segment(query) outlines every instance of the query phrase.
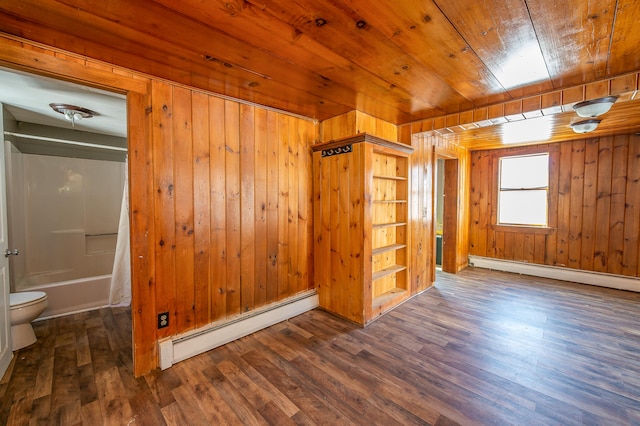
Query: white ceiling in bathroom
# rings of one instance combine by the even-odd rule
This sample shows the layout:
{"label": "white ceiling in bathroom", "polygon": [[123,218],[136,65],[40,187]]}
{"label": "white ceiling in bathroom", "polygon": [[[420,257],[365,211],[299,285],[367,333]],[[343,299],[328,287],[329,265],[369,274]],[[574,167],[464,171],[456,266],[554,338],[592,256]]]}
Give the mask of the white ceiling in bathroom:
{"label": "white ceiling in bathroom", "polygon": [[[0,68],[0,101],[18,122],[23,122],[102,134],[126,138],[127,130],[126,97],[123,95],[67,82],[11,70]],[[98,113],[95,117],[76,122],[75,127],[61,114],[54,111],[49,105],[51,103],[63,103],[89,109]]]}

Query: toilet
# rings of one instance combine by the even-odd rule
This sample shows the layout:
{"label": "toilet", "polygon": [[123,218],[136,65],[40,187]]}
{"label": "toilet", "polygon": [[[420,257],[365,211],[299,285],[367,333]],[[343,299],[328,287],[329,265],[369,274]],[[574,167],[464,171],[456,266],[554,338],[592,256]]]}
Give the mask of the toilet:
{"label": "toilet", "polygon": [[10,317],[12,341],[12,351],[16,351],[32,344],[37,341],[31,322],[37,318],[48,306],[47,295],[45,292],[37,291],[29,291],[27,292],[10,293]]}

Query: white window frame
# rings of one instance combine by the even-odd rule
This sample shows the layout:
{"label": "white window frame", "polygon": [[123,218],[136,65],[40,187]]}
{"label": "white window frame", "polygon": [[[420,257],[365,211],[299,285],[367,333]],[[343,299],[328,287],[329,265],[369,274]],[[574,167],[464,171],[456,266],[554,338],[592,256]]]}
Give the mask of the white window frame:
{"label": "white window frame", "polygon": [[[547,228],[549,224],[549,199],[550,161],[551,156],[549,152],[537,152],[539,153],[521,155],[503,156],[498,158],[499,163],[498,167],[497,210],[497,225],[504,226],[521,226],[528,227]],[[500,220],[502,215],[500,201],[502,199],[501,194],[504,192],[525,192],[528,191],[544,191],[545,211],[544,223],[523,223],[501,222]],[[547,182],[546,186],[534,187],[504,187],[502,181],[502,168],[503,160],[528,157],[539,157],[542,156],[547,156],[547,167],[546,171],[547,175],[546,182]]]}

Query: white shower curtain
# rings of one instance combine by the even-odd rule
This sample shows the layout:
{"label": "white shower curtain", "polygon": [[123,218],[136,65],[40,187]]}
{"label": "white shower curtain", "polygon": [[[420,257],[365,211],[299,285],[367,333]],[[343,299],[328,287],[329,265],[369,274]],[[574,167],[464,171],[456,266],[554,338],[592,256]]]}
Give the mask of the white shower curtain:
{"label": "white shower curtain", "polygon": [[121,208],[114,263],[111,279],[110,298],[110,304],[113,306],[129,306],[131,302],[131,284],[130,251],[128,193],[128,161],[125,161],[125,174],[124,187]]}

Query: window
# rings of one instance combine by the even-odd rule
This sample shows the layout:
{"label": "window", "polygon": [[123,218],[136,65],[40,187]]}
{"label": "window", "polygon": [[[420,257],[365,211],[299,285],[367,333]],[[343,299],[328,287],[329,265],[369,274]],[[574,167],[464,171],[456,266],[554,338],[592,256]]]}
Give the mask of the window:
{"label": "window", "polygon": [[504,157],[500,158],[499,163],[498,214],[498,224],[503,225],[547,226],[548,197],[549,173],[549,153],[535,155]]}

